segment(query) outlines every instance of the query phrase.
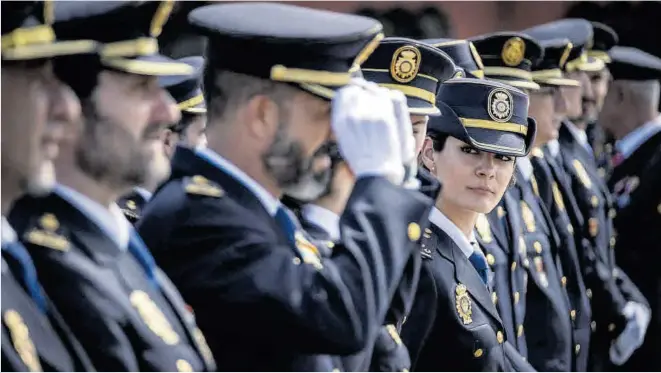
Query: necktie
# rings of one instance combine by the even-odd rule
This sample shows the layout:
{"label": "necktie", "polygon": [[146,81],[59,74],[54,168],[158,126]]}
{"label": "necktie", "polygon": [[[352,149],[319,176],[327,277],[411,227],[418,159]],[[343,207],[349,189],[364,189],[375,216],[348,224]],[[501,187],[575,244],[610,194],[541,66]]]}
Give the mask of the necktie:
{"label": "necktie", "polygon": [[290,215],[288,210],[284,206],[280,206],[277,211],[275,217],[276,221],[283,230],[291,244],[294,246],[296,246],[295,234],[298,228],[298,226]]}
{"label": "necktie", "polygon": [[22,273],[21,274],[23,284],[33,300],[41,311],[45,314],[47,313],[47,302],[41,287],[38,281],[36,269],[32,260],[26,248],[20,243],[20,242],[16,241],[2,246],[2,250],[9,254],[19,265]]}
{"label": "necktie", "polygon": [[160,289],[156,276],[156,264],[152,255],[137,232],[133,229],[131,229],[128,248],[130,252],[144,269],[146,276],[151,284],[157,289]]}
{"label": "necktie", "polygon": [[[489,268],[486,260],[484,256],[479,249],[476,248],[469,258],[469,260],[479,275],[486,287],[488,284],[488,280]],[[477,244],[473,243],[473,248]]]}

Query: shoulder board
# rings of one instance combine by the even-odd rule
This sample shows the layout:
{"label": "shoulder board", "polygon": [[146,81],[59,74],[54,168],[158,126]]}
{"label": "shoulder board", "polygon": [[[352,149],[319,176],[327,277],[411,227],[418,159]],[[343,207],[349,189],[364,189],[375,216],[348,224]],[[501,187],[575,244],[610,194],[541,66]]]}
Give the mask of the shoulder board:
{"label": "shoulder board", "polygon": [[184,180],[184,187],[187,194],[196,195],[200,195],[210,197],[219,198],[224,196],[225,192],[219,185],[200,175],[195,175],[194,177],[188,178]]}
{"label": "shoulder board", "polygon": [[536,147],[531,150],[531,154],[536,157],[540,158],[544,158],[544,156],[543,152],[540,148]]}
{"label": "shoulder board", "polygon": [[46,213],[37,219],[36,224],[32,224],[24,233],[23,238],[27,243],[36,245],[64,252],[70,250],[71,244],[68,238],[62,234],[63,230],[61,229],[59,221],[53,213]]}

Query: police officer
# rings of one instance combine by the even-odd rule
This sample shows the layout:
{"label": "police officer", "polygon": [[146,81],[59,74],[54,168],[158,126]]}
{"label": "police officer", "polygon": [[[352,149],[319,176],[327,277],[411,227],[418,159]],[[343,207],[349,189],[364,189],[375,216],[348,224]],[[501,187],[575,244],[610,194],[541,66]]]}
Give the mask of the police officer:
{"label": "police officer", "polygon": [[171,109],[172,99],[158,84],[157,76],[167,74],[179,75],[191,72],[190,66],[174,62],[157,54],[157,38],[173,4],[168,2],[146,2],[83,3],[67,2],[56,7],[56,17],[65,20],[59,27],[55,24],[56,33],[66,40],[88,38],[102,43],[100,61],[72,60],[71,65],[59,67],[59,72],[76,92],[83,105],[82,122],[60,151],[56,166],[60,183],[51,194],[40,198],[23,198],[12,211],[10,217],[44,277],[44,286],[75,334],[86,348],[95,367],[104,370],[151,370],[182,371],[215,369],[213,358],[177,290],[156,266],[145,245],[114,202],[122,193],[143,182],[148,173],[169,171],[159,134],[165,127],[179,118]]}
{"label": "police officer", "polygon": [[97,54],[97,45],[91,42],[70,43],[57,41],[53,29],[53,3],[31,2],[2,2],[2,94],[3,98],[2,121],[2,257],[2,369],[8,371],[86,371],[94,369],[87,355],[45,292],[29,253],[19,241],[16,233],[5,217],[16,200],[26,193],[37,195],[48,192],[54,182],[53,161],[67,122],[80,119],[80,103],[69,87],[63,84],[54,73],[53,65],[58,57],[70,54]]}
{"label": "police officer", "polygon": [[560,123],[566,113],[564,101],[559,87],[577,87],[581,84],[575,80],[564,78],[562,68],[567,61],[573,48],[568,39],[539,40],[544,50],[544,57],[532,66],[533,80],[541,86],[540,91],[530,91],[530,115],[537,119],[538,128],[535,146],[531,153],[531,161],[540,197],[550,216],[551,222],[559,237],[557,248],[562,268],[561,284],[566,290],[569,297],[570,313],[572,324],[574,346],[581,346],[574,360],[572,371],[586,371],[588,362],[588,348],[590,340],[592,312],[583,277],[582,264],[577,248],[582,248],[582,240],[580,236],[575,236],[572,221],[568,214],[580,215],[563,171],[554,161],[552,157],[545,157],[541,147],[550,141],[557,139]]}
{"label": "police officer", "polygon": [[[173,98],[181,115],[180,120],[170,126],[165,132],[163,138],[166,154],[172,158],[177,145],[192,147],[206,146],[206,139],[204,132],[206,125],[206,107],[201,87],[204,58],[199,56],[181,58],[177,61],[190,65],[195,71],[190,75],[168,76],[159,77],[159,84],[167,90]],[[153,193],[165,179],[147,180],[143,185],[134,187],[131,192],[121,197],[117,203],[128,220],[134,225],[140,217],[146,203],[150,200]]]}
{"label": "police officer", "polygon": [[[402,329],[402,337],[409,349],[415,370],[426,371],[511,371],[532,370],[507,339],[501,320],[490,294],[487,262],[472,233],[479,214],[488,212],[495,207],[507,188],[514,171],[514,158],[525,154],[534,137],[535,123],[527,118],[527,98],[524,93],[502,84],[469,78],[455,78],[441,84],[436,103],[441,110],[442,116],[430,119],[429,138],[423,147],[422,158],[426,167],[435,175],[443,179],[443,189],[430,215],[431,227],[426,231],[422,242],[423,266],[413,307]],[[509,129],[490,118],[504,115],[514,121]],[[440,358],[439,352],[452,359]]]}
{"label": "police officer", "polygon": [[[400,185],[412,185],[415,150],[404,96],[359,80],[344,88],[351,81],[351,72],[369,57],[382,37],[380,24],[372,19],[280,4],[217,4],[197,9],[188,16],[195,30],[208,37],[204,84],[208,105],[207,149],[178,148],[174,157],[172,177],[154,197],[137,226],[158,261],[175,282],[191,306],[223,370],[323,370],[342,369],[324,355],[347,355],[364,349],[375,331],[382,326],[393,293],[425,225],[431,199]],[[280,196],[309,178],[316,151],[335,136],[340,152],[357,180],[340,222],[341,242],[334,246],[332,259],[320,257],[320,251],[300,230],[299,223],[279,201]]]}
{"label": "police officer", "polygon": [[[586,71],[603,69],[603,61],[587,56],[586,47],[592,37],[592,27],[588,21],[577,19],[568,19],[537,26],[534,30],[536,37],[545,39],[568,38],[574,47],[565,66],[567,77],[581,82],[581,91],[565,86],[561,91],[567,105],[567,118],[561,123],[558,142],[550,141],[547,146],[549,155],[561,165],[569,181],[571,192],[575,197],[582,221],[577,219],[573,225],[575,233],[583,237],[583,272],[588,294],[592,296],[592,309],[600,311],[592,313],[595,323],[591,346],[590,366],[594,370],[606,369],[610,361],[619,362],[626,361],[636,347],[631,341],[636,338],[632,330],[638,329],[639,324],[631,311],[647,307],[647,302],[635,285],[616,264],[613,251],[615,241],[612,229],[612,219],[615,213],[609,191],[599,174],[584,131],[570,119],[584,117],[581,101],[582,97],[591,96],[591,90]],[[618,346],[627,346],[622,350],[612,349],[613,342]]]}
{"label": "police officer", "polygon": [[[515,186],[508,191],[518,203],[516,210],[520,219],[521,232],[512,232],[519,240],[517,248],[523,259],[523,266],[528,274],[524,277],[523,294],[526,298],[524,324],[529,362],[538,370],[571,370],[574,352],[568,294],[561,284],[562,266],[558,253],[559,239],[545,208],[539,201],[538,185],[529,159],[522,157],[517,160],[516,181]],[[537,64],[543,53],[542,47],[531,37],[521,33],[509,32],[503,32],[476,37],[472,40],[485,65],[485,77],[489,80],[496,80],[527,91],[536,91],[541,88],[533,79],[531,69],[533,65]],[[520,264],[513,262],[511,266],[513,270]]]}
{"label": "police officer", "polygon": [[[609,54],[612,59],[610,68],[613,78],[599,122],[608,132],[613,134],[617,140],[615,147],[619,155],[620,163],[616,165],[608,182],[617,214],[614,220],[614,227],[617,233],[615,248],[616,261],[640,289],[650,303],[650,309],[640,308],[635,309],[636,317],[642,320],[638,332],[638,339],[633,342],[635,346],[645,337],[642,345],[620,369],[627,370],[660,370],[657,347],[661,341],[661,311],[659,298],[661,284],[655,263],[659,261],[659,252],[650,248],[657,247],[661,239],[658,228],[661,222],[661,117],[658,112],[661,71],[661,59],[635,48],[627,47],[614,47]],[[651,309],[652,321],[646,333],[645,328],[650,319],[649,314]]]}
{"label": "police officer", "polygon": [[472,42],[467,40],[462,40],[442,38],[438,38],[436,39],[426,39],[421,41],[425,43],[434,46],[447,54],[457,66],[463,69],[465,76],[480,79],[484,78],[484,66],[480,57]]}
{"label": "police officer", "polygon": [[[416,156],[420,152],[426,133],[429,116],[439,115],[440,111],[435,106],[435,94],[440,84],[455,74],[455,67],[449,57],[435,48],[411,39],[401,38],[385,38],[360,68],[366,80],[374,82],[385,88],[398,90],[405,94],[416,145]],[[374,347],[372,358],[370,358],[371,351],[366,351],[361,355],[364,359],[361,363],[355,362],[349,363],[360,365],[354,369],[345,364],[345,370],[400,371],[410,368],[410,361],[406,349],[398,335],[396,326],[409,310],[418,280],[421,257],[416,255],[412,257],[387,317],[387,325],[381,328]],[[339,166],[338,175],[334,177],[331,192],[313,203],[306,204],[301,208],[302,226],[307,227],[309,232],[320,232],[311,236],[321,239],[329,238],[333,241],[339,240],[339,217],[345,206],[354,183],[345,166]],[[438,183],[434,179],[419,175],[424,180],[430,180],[427,186],[431,198],[436,198],[438,191]],[[420,174],[426,172],[419,169]]]}

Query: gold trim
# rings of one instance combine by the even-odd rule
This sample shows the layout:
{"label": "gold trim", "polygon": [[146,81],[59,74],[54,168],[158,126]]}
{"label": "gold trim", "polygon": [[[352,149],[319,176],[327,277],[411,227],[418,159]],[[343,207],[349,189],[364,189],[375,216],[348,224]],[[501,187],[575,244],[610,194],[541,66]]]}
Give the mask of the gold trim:
{"label": "gold trim", "polygon": [[204,102],[204,98],[203,94],[200,94],[193,97],[182,102],[177,104],[178,108],[181,110],[189,109],[200,104]]}
{"label": "gold trim", "polygon": [[71,55],[95,52],[99,44],[97,42],[89,40],[78,40],[76,41],[67,41],[48,44],[40,44],[24,46],[10,49],[2,51],[2,59],[7,60],[27,60],[49,58],[59,56]]}
{"label": "gold trim", "polygon": [[602,60],[603,62],[608,63],[612,62],[612,60],[608,53],[604,51],[592,50],[588,50],[587,53],[588,57],[591,57]]}
{"label": "gold trim", "polygon": [[546,85],[562,86],[573,87],[580,87],[580,82],[576,80],[565,78],[545,78],[541,79],[535,79],[535,82]]}
{"label": "gold trim", "polygon": [[[385,73],[389,74],[389,70],[385,69],[367,68],[361,68],[362,71]],[[420,73],[415,76],[417,77],[422,77],[436,82],[440,81],[438,79],[432,76]]]}
{"label": "gold trim", "polygon": [[374,37],[359,53],[352,63],[352,67],[357,66],[361,66],[373,53],[376,50],[380,43],[385,37],[384,33],[378,32]]}
{"label": "gold trim", "polygon": [[449,46],[453,45],[462,44],[468,42],[464,39],[460,39],[456,40],[453,40],[445,42],[430,44],[432,46],[437,48],[445,46]]}
{"label": "gold trim", "polygon": [[471,71],[469,72],[480,79],[484,79],[484,71],[482,70],[477,70],[473,71]]}
{"label": "gold trim", "polygon": [[547,78],[561,78],[562,76],[562,71],[558,68],[554,69],[547,69],[534,71],[531,73],[533,80]]}
{"label": "gold trim", "polygon": [[401,84],[379,83],[378,85],[385,88],[391,89],[398,90],[408,96],[421,99],[430,103],[434,105],[436,101],[436,97],[435,93],[419,88],[407,85]]}
{"label": "gold trim", "polygon": [[523,70],[515,68],[507,67],[500,67],[488,66],[483,69],[486,76],[494,75],[512,77],[523,79],[530,81],[532,81],[532,74],[528,71]]}
{"label": "gold trim", "polygon": [[271,68],[270,79],[276,81],[298,83],[308,83],[331,86],[342,86],[347,84],[351,81],[351,76],[349,72],[337,72],[313,70],[294,68],[289,68],[282,65],[276,65]]}
{"label": "gold trim", "polygon": [[188,75],[193,73],[194,69],[189,65],[184,63],[170,62],[164,62],[144,61],[131,59],[113,58],[102,58],[101,62],[105,65],[111,67],[130,73],[141,75],[154,76]]}
{"label": "gold trim", "polygon": [[108,58],[115,57],[138,56],[144,56],[158,53],[159,49],[157,39],[153,38],[144,37],[138,39],[116,42],[104,44],[101,51],[101,56]]}
{"label": "gold trim", "polygon": [[331,89],[317,84],[303,83],[299,83],[299,86],[303,89],[313,94],[323,97],[327,99],[331,99],[334,97],[335,91]]}
{"label": "gold trim", "polygon": [[181,111],[193,114],[205,114],[207,113],[207,109],[205,108],[193,108],[195,107],[191,108],[184,109]]}
{"label": "gold trim", "polygon": [[541,87],[537,83],[530,81],[513,80],[497,79],[489,78],[487,77],[489,81],[493,81],[509,85],[515,88],[522,89],[535,90],[539,90]]}
{"label": "gold trim", "polygon": [[56,38],[54,31],[49,25],[40,25],[35,27],[23,28],[18,28],[7,34],[1,36],[1,48],[3,52],[8,49],[16,48],[18,47],[39,44],[45,44],[54,42]]}
{"label": "gold trim", "polygon": [[472,42],[469,42],[469,48],[473,57],[474,61],[480,70],[484,70],[485,65],[484,67],[483,61],[476,48]]}
{"label": "gold trim", "polygon": [[174,0],[165,0],[160,3],[158,8],[155,13],[150,25],[150,36],[154,37],[158,37],[162,32],[162,28],[167,22],[171,14],[174,7]]}
{"label": "gold trim", "polygon": [[528,132],[527,126],[509,122],[503,123],[493,121],[489,120],[468,118],[463,118],[459,118],[464,127],[471,128],[479,128],[500,131],[511,132],[521,134],[525,136]]}
{"label": "gold trim", "polygon": [[565,46],[565,50],[563,52],[559,61],[559,67],[562,68],[563,68],[565,64],[566,64],[571,51],[573,49],[573,45],[571,42],[567,42],[569,43]]}
{"label": "gold trim", "polygon": [[605,66],[605,62],[603,60],[593,57],[591,62],[587,52],[583,52],[580,57],[568,62],[565,66],[565,71],[583,71],[594,72],[602,70]]}
{"label": "gold trim", "polygon": [[54,3],[52,0],[44,0],[43,3],[43,15],[44,23],[47,25],[51,25],[53,24],[55,20]]}

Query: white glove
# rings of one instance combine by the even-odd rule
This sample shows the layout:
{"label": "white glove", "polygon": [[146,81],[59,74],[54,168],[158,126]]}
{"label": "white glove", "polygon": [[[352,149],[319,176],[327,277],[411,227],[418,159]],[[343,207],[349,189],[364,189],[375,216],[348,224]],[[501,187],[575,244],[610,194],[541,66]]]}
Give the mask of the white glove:
{"label": "white glove", "polygon": [[628,320],[624,330],[617,338],[611,346],[609,353],[611,361],[616,365],[622,365],[630,358],[634,351],[640,347],[643,343],[648,325],[649,325],[651,314],[650,310],[642,304],[634,302],[628,302],[623,309],[623,314]]}
{"label": "white glove", "polygon": [[337,91],[331,103],[331,124],[341,154],[357,178],[368,176],[383,176],[396,185],[402,185],[405,172],[402,160],[400,139],[392,96],[388,90],[359,78],[354,78],[350,84]]}
{"label": "white glove", "polygon": [[419,189],[420,183],[416,176],[417,174],[418,161],[415,146],[415,139],[412,132],[412,126],[408,109],[406,96],[399,90],[389,90],[393,102],[395,115],[397,122],[397,130],[400,138],[401,152],[403,164],[405,171],[404,187],[411,189]]}

